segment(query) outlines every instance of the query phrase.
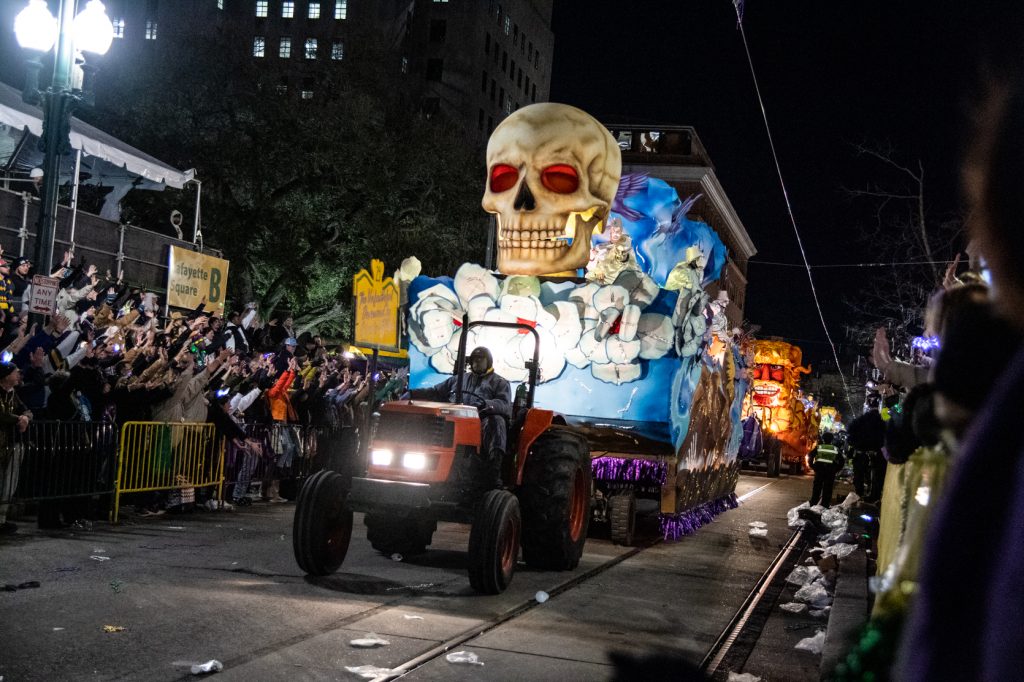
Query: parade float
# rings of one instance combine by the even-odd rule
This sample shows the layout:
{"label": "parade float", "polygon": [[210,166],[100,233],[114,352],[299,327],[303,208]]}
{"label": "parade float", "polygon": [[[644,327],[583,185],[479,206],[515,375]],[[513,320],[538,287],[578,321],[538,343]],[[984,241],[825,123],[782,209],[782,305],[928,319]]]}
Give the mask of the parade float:
{"label": "parade float", "polygon": [[[502,121],[489,140],[483,208],[497,217],[497,270],[467,262],[452,276],[423,276],[414,257],[406,260],[393,278],[384,279],[382,262],[356,276],[356,340],[377,350],[395,347],[400,328],[408,334],[410,396],[381,404],[366,425],[365,464],[355,476],[325,469],[308,478],[298,496],[293,524],[293,548],[299,568],[313,576],[327,576],[343,564],[352,538],[354,512],[363,513],[369,543],[384,556],[406,556],[427,551],[439,521],[470,524],[466,567],[473,590],[497,595],[509,586],[519,560],[538,570],[571,570],[579,565],[592,519],[607,523],[613,542],[632,544],[638,511],[656,513],[664,538],[681,538],[735,504],[741,410],[747,390],[746,364],[726,321],[727,296],[710,301],[705,288],[719,278],[726,259],[725,246],[709,226],[686,218],[689,205],[665,182],[641,175],[621,177],[621,150],[607,129],[583,111],[564,105],[546,103],[526,106]],[[515,397],[509,410],[474,392],[480,379],[466,379],[467,361],[472,355],[474,376],[500,375],[510,382]]]}
{"label": "parade float", "polygon": [[405,293],[411,388],[436,385],[455,372],[459,347],[487,346],[494,359],[494,371],[511,381],[514,392],[529,378],[534,334],[515,328],[476,327],[465,333],[466,324],[481,321],[525,324],[535,331],[540,346],[535,405],[554,412],[589,442],[595,487],[594,518],[609,520],[613,540],[631,543],[637,506],[657,512],[666,539],[687,534],[735,503],[741,411],[748,386],[746,363],[725,320],[725,292],[711,301],[705,289],[720,277],[726,258],[726,248],[710,226],[685,217],[693,201],[683,201],[668,183],[643,175],[621,175],[621,155],[616,141],[596,119],[571,106],[547,103],[524,107],[506,118],[491,135],[487,150],[488,179],[481,206],[497,218],[497,271],[467,262],[452,277],[417,275],[405,265],[396,275]]}
{"label": "parade float", "polygon": [[755,417],[763,432],[766,452],[778,448],[782,463],[788,465],[791,473],[802,473],[806,468],[806,456],[817,444],[819,428],[819,416],[817,405],[813,399],[804,395],[800,389],[800,375],[809,373],[811,368],[802,366],[802,351],[798,346],[779,340],[754,340],[753,345],[752,390],[745,399],[743,411],[744,418]]}

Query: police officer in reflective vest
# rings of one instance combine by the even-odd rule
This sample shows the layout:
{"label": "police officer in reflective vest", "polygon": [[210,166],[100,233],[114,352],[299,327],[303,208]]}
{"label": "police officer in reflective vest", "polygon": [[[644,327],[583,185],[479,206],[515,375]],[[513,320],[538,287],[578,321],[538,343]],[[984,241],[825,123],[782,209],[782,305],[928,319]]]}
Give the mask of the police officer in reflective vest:
{"label": "police officer in reflective vest", "polygon": [[811,465],[814,471],[814,477],[810,502],[813,507],[820,502],[826,507],[831,505],[833,497],[833,487],[836,474],[842,469],[844,459],[837,448],[833,443],[834,434],[826,432],[821,435],[820,443],[811,453]]}

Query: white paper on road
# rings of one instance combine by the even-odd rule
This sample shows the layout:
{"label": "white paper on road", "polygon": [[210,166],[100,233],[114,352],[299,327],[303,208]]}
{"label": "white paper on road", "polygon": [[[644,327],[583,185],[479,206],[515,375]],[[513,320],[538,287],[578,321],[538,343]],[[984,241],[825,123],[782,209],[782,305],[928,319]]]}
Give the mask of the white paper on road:
{"label": "white paper on road", "polygon": [[831,603],[831,598],[823,586],[818,583],[813,583],[801,587],[794,595],[794,600],[808,604],[817,608],[823,608]]}
{"label": "white paper on road", "polygon": [[807,609],[807,605],[802,603],[794,602],[790,602],[781,605],[780,608],[785,611],[792,613],[802,613]]}
{"label": "white paper on road", "polygon": [[762,521],[754,521],[747,524],[752,528],[767,528],[767,523]]}
{"label": "white paper on road", "polygon": [[805,638],[801,640],[795,645],[795,649],[809,652],[818,656],[822,652],[825,640],[825,630],[819,630],[813,637]]}
{"label": "white paper on road", "polygon": [[191,666],[191,673],[194,675],[198,675],[223,671],[223,665],[219,660],[214,659],[201,664],[195,664]]}
{"label": "white paper on road", "polygon": [[822,573],[817,566],[796,566],[785,579],[786,582],[799,586],[807,585],[822,576]]}
{"label": "white paper on road", "polygon": [[802,528],[807,524],[806,520],[799,518],[799,510],[811,508],[809,502],[805,502],[800,505],[787,511],[787,524],[789,528],[794,529]]}
{"label": "white paper on road", "polygon": [[749,535],[752,537],[762,538],[766,538],[768,534],[767,528],[761,528],[753,527],[749,529]]}
{"label": "white paper on road", "polygon": [[855,544],[836,544],[826,548],[823,554],[826,556],[833,555],[838,559],[842,559],[848,556],[859,547]]}
{"label": "white paper on road", "polygon": [[546,602],[549,598],[549,594],[543,591],[538,591],[535,595],[535,599],[538,603],[542,603]]}
{"label": "white paper on road", "polygon": [[728,682],[761,682],[762,678],[758,676],[748,673],[740,673],[730,672],[728,678]]}
{"label": "white paper on road", "polygon": [[390,644],[389,640],[384,639],[375,633],[369,633],[364,637],[351,640],[349,645],[359,648],[374,648],[382,646],[386,646]]}
{"label": "white paper on road", "polygon": [[407,620],[424,620],[423,616],[408,614],[403,614],[403,618]]}
{"label": "white paper on road", "polygon": [[93,560],[102,562],[103,561],[107,561],[111,558],[107,556],[95,555],[88,557]]}
{"label": "white paper on road", "polygon": [[824,511],[821,516],[822,523],[833,530],[841,528],[845,530],[848,520],[846,510],[841,507],[834,507]]}
{"label": "white paper on road", "polygon": [[380,667],[369,665],[362,666],[345,666],[346,671],[353,673],[365,679],[374,679],[380,677],[396,676],[400,671],[393,669]]}
{"label": "white paper on road", "polygon": [[458,651],[447,654],[446,659],[449,663],[456,664],[484,666],[484,664],[475,653],[467,651]]}

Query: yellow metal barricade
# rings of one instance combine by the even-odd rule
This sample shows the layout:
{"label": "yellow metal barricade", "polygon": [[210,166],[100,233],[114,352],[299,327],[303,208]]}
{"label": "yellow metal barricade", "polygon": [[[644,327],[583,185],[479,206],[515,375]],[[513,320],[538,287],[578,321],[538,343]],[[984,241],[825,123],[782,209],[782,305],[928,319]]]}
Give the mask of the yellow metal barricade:
{"label": "yellow metal barricade", "polygon": [[118,461],[114,503],[111,515],[111,522],[117,522],[121,494],[165,490],[182,490],[189,488],[217,486],[219,500],[222,493],[224,465],[224,449],[222,440],[216,437],[214,424],[204,423],[127,422],[122,426]]}

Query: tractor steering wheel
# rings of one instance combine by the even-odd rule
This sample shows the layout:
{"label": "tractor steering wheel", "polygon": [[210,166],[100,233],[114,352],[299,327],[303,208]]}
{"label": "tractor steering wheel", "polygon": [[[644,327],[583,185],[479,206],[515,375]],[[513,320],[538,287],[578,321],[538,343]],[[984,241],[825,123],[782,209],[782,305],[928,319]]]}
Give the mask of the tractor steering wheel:
{"label": "tractor steering wheel", "polygon": [[[478,410],[486,407],[486,400],[478,394],[471,391],[463,390],[462,393],[462,404],[469,405],[476,407]],[[453,398],[458,394],[453,394]],[[466,399],[468,395],[471,399]]]}

